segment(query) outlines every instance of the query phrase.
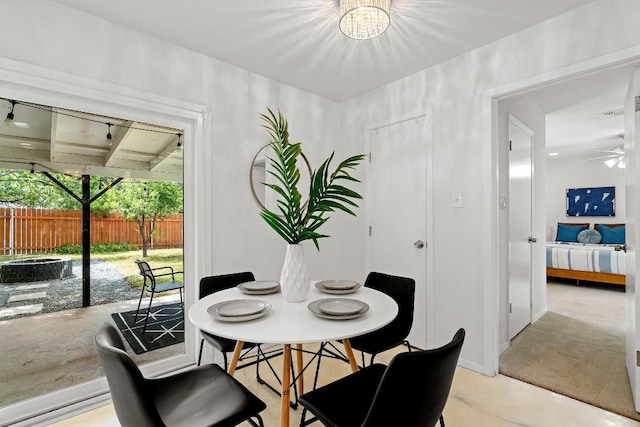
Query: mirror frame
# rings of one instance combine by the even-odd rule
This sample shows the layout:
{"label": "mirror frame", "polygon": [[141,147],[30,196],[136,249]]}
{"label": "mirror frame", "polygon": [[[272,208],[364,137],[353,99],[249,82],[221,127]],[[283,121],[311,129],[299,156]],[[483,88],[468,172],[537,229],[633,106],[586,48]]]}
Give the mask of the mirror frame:
{"label": "mirror frame", "polygon": [[[250,167],[250,173],[249,177],[251,190],[255,201],[259,205],[261,209],[267,209],[258,197],[255,187],[253,183],[253,172],[254,166],[258,157],[263,150],[267,148],[272,144],[268,143],[258,149],[251,162]],[[309,179],[311,179],[312,173],[311,166],[307,158],[301,150],[300,157],[303,159],[309,173]],[[308,203],[308,199],[309,195],[306,193],[306,199],[302,207],[303,209]]]}

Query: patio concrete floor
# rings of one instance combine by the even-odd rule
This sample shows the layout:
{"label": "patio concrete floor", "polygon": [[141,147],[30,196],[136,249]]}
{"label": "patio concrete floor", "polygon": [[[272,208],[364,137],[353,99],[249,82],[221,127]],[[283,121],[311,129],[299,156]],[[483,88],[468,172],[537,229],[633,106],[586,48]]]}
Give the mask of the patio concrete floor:
{"label": "patio concrete floor", "polygon": [[[105,321],[112,322],[111,313],[133,310],[137,308],[138,299],[126,301],[5,320],[0,320],[0,385],[0,406],[6,405],[78,384],[104,376],[93,346],[93,336],[98,327]],[[125,341],[128,352],[138,364],[144,364],[184,352],[184,344],[174,345],[138,355],[134,353]],[[169,295],[165,297],[154,298],[154,305],[178,301],[178,295]]]}

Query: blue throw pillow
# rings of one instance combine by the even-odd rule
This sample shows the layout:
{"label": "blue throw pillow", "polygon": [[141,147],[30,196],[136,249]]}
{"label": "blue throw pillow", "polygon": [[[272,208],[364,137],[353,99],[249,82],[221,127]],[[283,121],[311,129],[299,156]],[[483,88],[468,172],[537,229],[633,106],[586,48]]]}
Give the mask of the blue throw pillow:
{"label": "blue throw pillow", "polygon": [[602,241],[602,237],[601,233],[597,230],[593,229],[585,229],[581,230],[577,236],[577,240],[579,243],[592,244],[598,244]]}
{"label": "blue throw pillow", "polygon": [[574,242],[574,243],[578,242],[577,237],[579,233],[583,230],[587,228],[583,225],[568,225],[559,223],[558,226],[556,241],[565,242]]}
{"label": "blue throw pillow", "polygon": [[612,227],[602,224],[599,225],[599,230],[602,236],[601,244],[625,244],[625,226]]}

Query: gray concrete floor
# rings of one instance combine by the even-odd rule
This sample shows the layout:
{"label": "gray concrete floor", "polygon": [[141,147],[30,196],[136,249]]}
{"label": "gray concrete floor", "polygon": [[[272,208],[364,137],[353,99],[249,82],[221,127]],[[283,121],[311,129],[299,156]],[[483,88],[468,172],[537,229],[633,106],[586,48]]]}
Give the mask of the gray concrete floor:
{"label": "gray concrete floor", "polygon": [[[105,321],[112,322],[111,313],[136,309],[138,299],[127,301],[93,306],[0,321],[0,406],[6,405],[102,377],[103,373],[93,347],[93,336],[98,327]],[[129,353],[138,364],[147,363],[184,352],[184,345],[180,344],[137,355],[125,344]],[[154,298],[154,306],[163,300]],[[172,302],[175,297],[169,296]]]}

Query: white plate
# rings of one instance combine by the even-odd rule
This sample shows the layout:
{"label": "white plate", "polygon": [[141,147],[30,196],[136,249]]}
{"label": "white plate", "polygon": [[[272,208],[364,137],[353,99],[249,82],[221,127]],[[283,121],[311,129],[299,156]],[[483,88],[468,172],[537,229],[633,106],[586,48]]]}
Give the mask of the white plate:
{"label": "white plate", "polygon": [[217,307],[225,302],[215,304],[209,307],[206,311],[216,320],[227,322],[241,322],[253,320],[261,317],[267,314],[272,308],[271,304],[264,302],[261,303],[264,304],[264,308],[259,312],[253,314],[242,316],[223,316],[218,313]]}
{"label": "white plate", "polygon": [[[331,280],[332,281],[321,281],[315,283],[315,286],[321,293],[340,295],[353,293],[354,292],[361,287],[361,284],[354,282],[349,282],[354,284],[350,287],[344,287],[340,289],[335,287],[335,282],[339,282]],[[328,285],[333,288],[329,288],[324,285],[328,282],[333,282]],[[339,281],[342,282],[347,282],[345,281]]]}
{"label": "white plate", "polygon": [[342,280],[325,280],[318,282],[320,285],[326,289],[333,290],[347,290],[352,289],[360,285],[356,281]]}
{"label": "white plate", "polygon": [[221,316],[233,317],[253,315],[264,310],[266,304],[261,301],[249,299],[242,299],[238,300],[233,300],[222,302],[216,305],[216,312]]}
{"label": "white plate", "polygon": [[255,295],[264,295],[279,292],[280,288],[279,282],[275,281],[252,281],[239,284],[237,287],[240,291],[246,294]]}
{"label": "white plate", "polygon": [[358,300],[347,298],[328,298],[330,299],[325,299],[318,303],[318,309],[325,314],[337,316],[342,316],[355,314],[361,311],[364,307],[364,303]]}
{"label": "white plate", "polygon": [[344,315],[335,315],[329,314],[322,312],[317,306],[328,299],[319,299],[312,302],[308,304],[308,308],[313,314],[317,316],[325,319],[336,320],[345,320],[354,319],[359,317],[365,314],[369,309],[369,305],[363,302],[357,301],[362,304],[362,308],[357,312],[352,314]]}

